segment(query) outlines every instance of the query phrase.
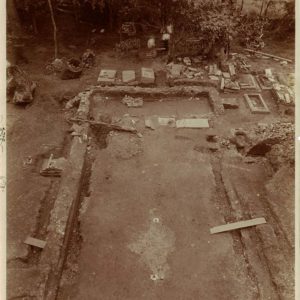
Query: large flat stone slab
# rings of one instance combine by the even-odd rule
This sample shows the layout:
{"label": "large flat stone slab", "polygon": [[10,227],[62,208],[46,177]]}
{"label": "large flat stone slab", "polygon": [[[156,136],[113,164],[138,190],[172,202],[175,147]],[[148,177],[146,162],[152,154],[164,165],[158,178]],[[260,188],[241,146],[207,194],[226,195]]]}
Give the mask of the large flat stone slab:
{"label": "large flat stone slab", "polygon": [[151,68],[146,68],[142,67],[141,70],[141,82],[144,84],[154,84],[155,82],[155,74],[153,69]]}
{"label": "large flat stone slab", "polygon": [[134,70],[125,70],[123,71],[122,72],[122,79],[123,83],[128,83],[132,82],[136,80],[136,75]]}
{"label": "large flat stone slab", "polygon": [[99,76],[97,81],[100,83],[111,83],[111,84],[115,82],[116,76],[117,71],[115,70],[102,69],[100,72]]}
{"label": "large flat stone slab", "polygon": [[176,121],[176,128],[209,128],[209,126],[208,119],[181,119]]}

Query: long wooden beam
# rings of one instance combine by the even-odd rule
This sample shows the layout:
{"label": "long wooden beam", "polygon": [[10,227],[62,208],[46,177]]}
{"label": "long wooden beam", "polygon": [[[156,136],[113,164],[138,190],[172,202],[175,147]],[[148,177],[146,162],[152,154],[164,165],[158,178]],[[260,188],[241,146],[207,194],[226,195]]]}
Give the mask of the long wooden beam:
{"label": "long wooden beam", "polygon": [[211,228],[210,231],[211,234],[219,233],[234,230],[244,228],[257,225],[266,223],[266,222],[265,218],[258,218],[254,219],[232,223],[227,224]]}
{"label": "long wooden beam", "polygon": [[285,58],[270,54],[258,51],[257,51],[250,49],[244,49],[244,50],[249,52],[252,53],[260,54],[265,56],[278,59],[283,60],[288,62],[293,63],[293,60],[292,60]]}

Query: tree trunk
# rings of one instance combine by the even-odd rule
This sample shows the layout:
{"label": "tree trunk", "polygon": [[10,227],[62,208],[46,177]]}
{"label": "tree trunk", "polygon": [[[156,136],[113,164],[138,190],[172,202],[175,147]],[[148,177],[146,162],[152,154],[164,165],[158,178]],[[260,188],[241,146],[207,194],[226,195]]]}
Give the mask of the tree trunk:
{"label": "tree trunk", "polygon": [[56,23],[54,17],[53,9],[52,5],[51,0],[48,0],[48,3],[50,11],[51,17],[53,28],[54,44],[55,55],[54,56],[56,59],[58,56],[58,51],[57,34],[57,30]]}
{"label": "tree trunk", "polygon": [[264,12],[264,17],[267,17],[267,12],[269,8],[273,1],[271,0],[267,3],[266,8]]}
{"label": "tree trunk", "polygon": [[34,5],[33,4],[30,8],[31,14],[30,12],[32,19],[32,23],[34,34],[37,35],[38,33],[37,25],[36,20],[36,14]]}
{"label": "tree trunk", "polygon": [[112,33],[114,25],[113,22],[113,0],[107,0],[106,3],[108,11],[108,17],[109,25],[109,29]]}
{"label": "tree trunk", "polygon": [[244,0],[242,0],[240,11],[241,12],[242,12],[244,3]]}
{"label": "tree trunk", "polygon": [[7,32],[19,36],[17,35],[21,35],[21,37],[24,33],[22,29],[19,16],[16,8],[15,1],[16,0],[8,0],[7,2],[6,0],[7,10]]}
{"label": "tree trunk", "polygon": [[260,12],[260,17],[262,14],[263,9],[265,1],[265,0],[262,0]]}

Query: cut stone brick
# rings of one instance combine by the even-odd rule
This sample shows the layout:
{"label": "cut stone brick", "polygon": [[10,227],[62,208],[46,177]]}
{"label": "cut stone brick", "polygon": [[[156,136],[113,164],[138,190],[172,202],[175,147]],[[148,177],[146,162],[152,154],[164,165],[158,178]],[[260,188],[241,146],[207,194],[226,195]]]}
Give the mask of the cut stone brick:
{"label": "cut stone brick", "polygon": [[30,237],[27,237],[25,241],[24,242],[25,244],[33,246],[40,248],[44,248],[46,244],[46,242],[42,240]]}
{"label": "cut stone brick", "polygon": [[224,98],[226,99],[222,99],[223,105],[225,109],[235,109],[239,108],[239,104],[237,99],[235,98]]}
{"label": "cut stone brick", "polygon": [[223,72],[222,74],[225,79],[230,79],[230,74],[227,72]]}
{"label": "cut stone brick", "polygon": [[104,70],[101,70],[98,78],[98,82],[103,83],[114,83],[116,78],[116,75],[117,71],[115,70],[108,70],[102,69]]}
{"label": "cut stone brick", "polygon": [[230,64],[229,67],[229,72],[231,76],[235,76],[236,74],[234,65]]}
{"label": "cut stone brick", "polygon": [[145,84],[154,84],[155,82],[155,77],[154,70],[151,68],[146,68],[142,67],[141,70],[141,82]]}
{"label": "cut stone brick", "polygon": [[136,75],[134,70],[125,70],[123,71],[122,72],[122,79],[123,83],[128,83],[132,82],[136,80]]}

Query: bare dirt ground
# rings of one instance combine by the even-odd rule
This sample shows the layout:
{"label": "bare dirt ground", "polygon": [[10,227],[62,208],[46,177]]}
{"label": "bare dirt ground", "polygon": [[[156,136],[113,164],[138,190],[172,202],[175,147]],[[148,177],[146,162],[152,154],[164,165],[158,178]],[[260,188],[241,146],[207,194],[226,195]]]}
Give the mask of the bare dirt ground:
{"label": "bare dirt ground", "polygon": [[[61,283],[58,299],[274,299],[278,289],[270,272],[271,267],[264,257],[257,263],[263,266],[260,274],[270,276],[263,283],[249,260],[249,256],[239,234],[229,233],[211,236],[208,228],[236,220],[229,206],[222,180],[222,170],[229,173],[239,197],[263,203],[261,211],[273,227],[290,270],[293,264],[293,223],[286,221],[293,216],[293,192],[294,174],[290,169],[284,170],[274,178],[268,162],[260,162],[257,168],[236,159],[223,160],[220,154],[194,150],[195,144],[206,149],[205,130],[177,130],[173,128],[164,128],[153,131],[143,128],[143,139],[122,133],[100,136],[101,146],[94,136],[90,157],[90,167],[87,198],[83,199],[87,209],[81,215],[74,232]],[[27,55],[30,63],[20,66],[39,84],[33,104],[23,109],[9,103],[7,108],[8,156],[7,246],[8,269],[12,270],[11,283],[19,268],[26,270],[35,264],[40,254],[22,243],[29,234],[42,239],[47,235],[47,224],[59,185],[59,179],[45,178],[39,175],[41,159],[53,152],[67,157],[70,138],[67,131],[70,126],[66,121],[62,103],[64,95],[75,95],[89,85],[96,84],[100,68],[125,69],[138,69],[142,66],[162,70],[162,59],[141,61],[134,58],[118,58],[113,56],[111,50],[103,44],[97,51],[96,67],[85,71],[81,79],[63,81],[53,75],[44,75],[44,66],[51,56],[50,44],[40,45],[33,44]],[[104,111],[114,116],[121,116],[126,113],[135,114],[141,129],[145,117],[153,114],[166,115],[207,114],[210,110],[205,98],[198,103],[185,100],[181,101],[146,103],[142,109],[128,109],[116,99],[111,99],[111,106],[104,107],[96,102],[92,112],[96,115]],[[268,91],[264,91],[263,96],[271,111],[271,115],[251,115],[246,105],[242,100],[238,113],[232,109],[213,123],[219,135],[228,135],[230,128],[245,127],[258,122],[270,123],[276,120],[293,120],[293,117],[283,116],[279,113]],[[283,66],[270,59],[251,59],[252,69],[263,69],[271,67],[284,73],[293,72],[293,65]],[[290,58],[294,57],[294,47],[280,44],[273,53]],[[63,50],[65,55],[83,51],[85,47],[78,43],[76,50],[71,50],[65,44]],[[244,207],[245,217],[252,217],[256,214],[248,207]],[[23,164],[28,155],[34,159],[31,165]],[[248,229],[249,235],[256,235],[255,230]],[[262,243],[258,240],[256,248],[261,249]],[[20,283],[16,282],[9,286],[13,289]],[[268,182],[268,189],[263,188]]]}

